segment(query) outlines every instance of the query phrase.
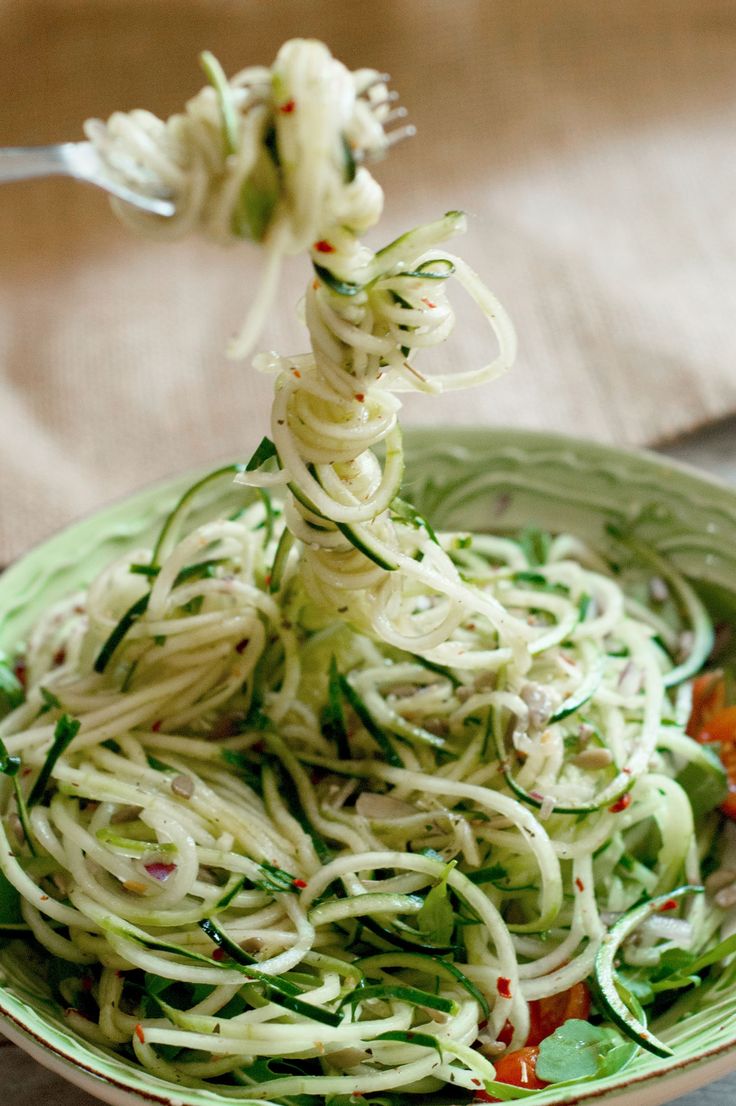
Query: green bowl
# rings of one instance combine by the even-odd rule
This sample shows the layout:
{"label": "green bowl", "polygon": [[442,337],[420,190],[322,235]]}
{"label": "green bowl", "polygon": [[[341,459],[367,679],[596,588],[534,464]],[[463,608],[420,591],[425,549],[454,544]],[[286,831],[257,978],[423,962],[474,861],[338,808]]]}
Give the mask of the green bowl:
{"label": "green bowl", "polygon": [[[710,593],[711,600],[726,601],[722,592],[736,593],[736,491],[655,455],[630,452],[550,434],[510,430],[456,429],[442,432],[424,428],[408,432],[405,494],[439,527],[461,529],[510,529],[533,523],[547,529],[572,531],[593,544],[602,544],[609,523],[637,520],[637,532]],[[88,583],[106,563],[129,547],[150,544],[163,518],[192,478],[191,472],[139,493],[61,532],[20,559],[0,578],[0,649],[14,650],[46,605]],[[9,963],[7,956],[0,967],[0,1011],[3,1033],[60,1076],[114,1106],[153,1101],[198,1106],[227,1101],[217,1093],[174,1086],[72,1035],[60,1014],[32,985],[20,964]],[[533,1096],[535,1106],[594,1102],[623,1106],[635,1090],[637,1106],[657,1106],[736,1069],[736,993],[689,992],[679,1022],[661,1034],[676,1051],[668,1061],[643,1054],[619,1075],[574,1087],[548,1089]],[[206,494],[191,517],[194,525],[226,503],[229,493],[207,500]]]}

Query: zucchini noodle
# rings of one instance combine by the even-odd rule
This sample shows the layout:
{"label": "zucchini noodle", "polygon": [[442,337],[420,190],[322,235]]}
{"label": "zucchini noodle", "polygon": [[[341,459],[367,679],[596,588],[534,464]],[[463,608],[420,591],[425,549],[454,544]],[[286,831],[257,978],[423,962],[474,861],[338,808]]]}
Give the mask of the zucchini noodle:
{"label": "zucchini noodle", "polygon": [[[380,189],[356,159],[385,149],[386,86],[372,70],[350,74],[317,43],[295,41],[284,46],[272,69],[248,69],[228,83],[211,57],[205,63],[214,84],[166,123],[139,111],[90,128],[90,134],[128,179],[175,194],[181,212],[170,226],[118,209],[141,230],[181,234],[197,227],[221,241],[240,236],[255,192],[271,181],[269,218],[249,234],[270,254],[267,290],[283,253],[309,249],[315,271],[304,302],[312,352],[299,357],[259,356],[256,367],[276,375],[271,433],[247,465],[225,466],[182,495],[152,548],[128,549],[81,592],[47,611],[19,651],[25,693],[0,722],[4,800],[0,847],[4,894],[16,897],[21,914],[28,968],[75,1032],[183,1088],[209,1088],[243,1102],[285,1103],[307,1096],[337,1104],[400,1090],[430,1104],[450,1087],[462,1102],[509,1088],[495,1079],[494,1059],[528,1040],[531,1003],[552,998],[595,975],[603,996],[599,1010],[645,1048],[667,1050],[646,1029],[613,967],[642,972],[663,950],[708,949],[723,915],[709,900],[694,898],[715,837],[717,796],[695,822],[685,771],[720,785],[717,768],[686,732],[688,682],[708,658],[713,638],[708,616],[691,584],[626,533],[612,533],[608,550],[593,550],[571,535],[440,533],[398,496],[403,467],[397,393],[466,387],[488,381],[511,365],[516,340],[503,310],[464,262],[440,247],[465,221],[453,212],[373,253],[358,239],[381,212]],[[453,275],[489,320],[499,351],[490,364],[454,375],[426,376],[413,365],[417,352],[447,339],[455,320],[445,291]],[[189,529],[188,510],[235,479],[245,485],[239,510]],[[646,587],[653,571],[665,580],[653,600]],[[656,915],[677,908],[674,927]]]}

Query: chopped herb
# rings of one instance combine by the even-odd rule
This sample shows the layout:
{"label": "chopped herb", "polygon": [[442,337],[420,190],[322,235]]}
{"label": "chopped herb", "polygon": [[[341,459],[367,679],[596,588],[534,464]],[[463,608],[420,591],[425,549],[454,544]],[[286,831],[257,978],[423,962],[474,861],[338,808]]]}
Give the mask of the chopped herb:
{"label": "chopped herb", "polygon": [[61,709],[62,705],[57,696],[44,687],[40,687],[40,691],[43,702],[43,705],[39,711],[39,715],[42,715],[52,710]]}
{"label": "chopped herb", "polygon": [[551,544],[551,537],[549,533],[533,526],[524,529],[519,536],[518,541],[530,565],[537,566],[546,564]]}
{"label": "chopped herb", "polygon": [[55,764],[77,734],[81,725],[80,721],[64,713],[56,724],[53,741],[40,772],[32,788],[28,798],[28,807],[30,808],[42,799]]}
{"label": "chopped herb", "polygon": [[94,664],[94,670],[99,673],[103,673],[117,648],[127,634],[133,623],[147,610],[150,595],[146,594],[129,607],[108,637],[100,650]]}
{"label": "chopped herb", "polygon": [[0,661],[0,716],[10,713],[24,702],[25,696],[22,684],[8,664],[4,661]]}
{"label": "chopped herb", "polygon": [[428,892],[423,905],[416,917],[417,927],[425,938],[433,943],[444,945],[451,943],[456,920],[456,915],[449,897],[447,882],[450,872],[454,866],[454,863],[447,865],[443,878]]}
{"label": "chopped herb", "polygon": [[413,505],[402,499],[398,495],[392,501],[390,505],[391,516],[417,529],[424,529],[428,536],[434,543],[440,545],[436,533],[427,519],[416,510]]}
{"label": "chopped herb", "polygon": [[326,286],[339,295],[352,297],[359,293],[362,289],[362,285],[345,282],[335,277],[328,269],[313,262],[313,267],[317,276]]}
{"label": "chopped herb", "polygon": [[403,763],[390,740],[383,730],[375,722],[363,701],[347,678],[340,674],[339,679],[340,687],[345,698],[358,717],[360,721],[382,751],[387,762],[394,767],[403,767]]}

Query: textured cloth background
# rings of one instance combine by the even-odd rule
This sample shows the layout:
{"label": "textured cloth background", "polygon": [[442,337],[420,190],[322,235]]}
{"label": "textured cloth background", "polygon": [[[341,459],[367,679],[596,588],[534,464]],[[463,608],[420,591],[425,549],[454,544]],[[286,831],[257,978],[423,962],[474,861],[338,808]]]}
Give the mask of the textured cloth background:
{"label": "textured cloth background", "polygon": [[[625,443],[654,443],[736,408],[736,4],[719,0],[613,0],[333,0],[0,0],[0,145],[78,139],[83,118],[142,105],[168,115],[204,83],[196,58],[203,47],[218,53],[227,71],[272,58],[283,39],[297,34],[321,36],[346,63],[386,68],[420,132],[376,169],[387,193],[386,218],[375,242],[454,207],[471,214],[471,234],[457,244],[511,311],[521,336],[519,362],[510,377],[483,390],[433,401],[409,398],[405,420],[542,426]],[[116,222],[102,193],[59,179],[0,187],[0,562],[72,518],[169,472],[230,455],[246,455],[265,430],[271,382],[223,356],[226,337],[238,326],[258,279],[259,257],[248,244],[224,252],[197,240],[170,246],[136,239]],[[297,260],[263,345],[291,352],[306,348],[293,309],[308,272]],[[468,311],[468,326],[443,351],[447,364],[467,366],[489,356],[486,324]]]}

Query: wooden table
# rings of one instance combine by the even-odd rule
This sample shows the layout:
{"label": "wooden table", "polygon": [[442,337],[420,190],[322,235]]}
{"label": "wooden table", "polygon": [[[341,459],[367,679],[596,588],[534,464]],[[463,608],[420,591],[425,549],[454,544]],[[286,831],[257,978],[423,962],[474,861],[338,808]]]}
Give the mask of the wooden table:
{"label": "wooden table", "polygon": [[[96,1100],[62,1081],[56,1076],[42,1068],[17,1048],[0,1039],[0,1063],[2,1070],[2,1085],[12,1092],[13,1106],[36,1106],[40,1103],[52,1103],[56,1106],[95,1106]],[[677,459],[697,466],[736,485],[736,420],[730,420],[716,427],[711,427],[685,439],[662,452]],[[736,1101],[736,1071],[730,1077],[673,1101],[671,1106],[728,1106]],[[637,1095],[633,1093],[630,1106],[636,1106]]]}

